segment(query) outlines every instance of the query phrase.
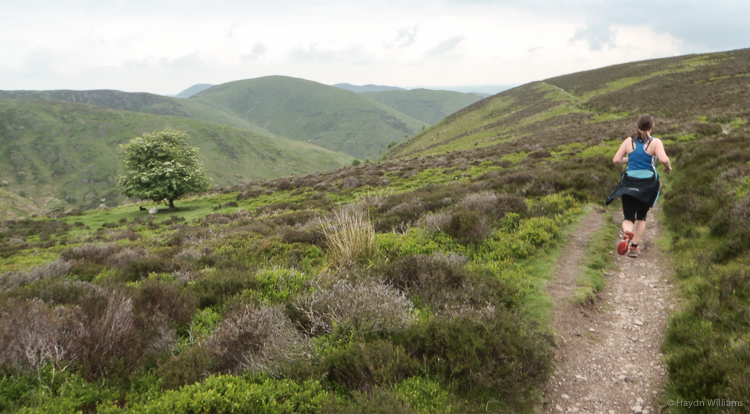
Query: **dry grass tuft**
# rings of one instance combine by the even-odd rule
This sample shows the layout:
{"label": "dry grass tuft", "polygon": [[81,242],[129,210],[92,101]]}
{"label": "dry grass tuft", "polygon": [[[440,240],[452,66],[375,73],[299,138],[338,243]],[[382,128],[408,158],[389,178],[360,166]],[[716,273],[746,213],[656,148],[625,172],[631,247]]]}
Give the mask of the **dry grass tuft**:
{"label": "dry grass tuft", "polygon": [[350,205],[335,210],[332,217],[322,229],[325,237],[330,261],[334,266],[339,267],[354,265],[369,261],[376,255],[375,238],[375,230],[368,214],[361,207],[354,205]]}

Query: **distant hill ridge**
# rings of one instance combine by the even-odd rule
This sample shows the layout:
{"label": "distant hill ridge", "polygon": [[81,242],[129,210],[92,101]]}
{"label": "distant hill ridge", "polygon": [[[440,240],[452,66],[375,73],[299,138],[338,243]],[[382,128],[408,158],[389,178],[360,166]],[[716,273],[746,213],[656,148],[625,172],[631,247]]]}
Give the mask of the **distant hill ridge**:
{"label": "distant hill ridge", "polygon": [[208,84],[196,84],[184,90],[178,94],[173,96],[176,98],[188,98],[213,86],[214,85]]}
{"label": "distant hill ridge", "polygon": [[386,150],[389,143],[393,141],[399,142],[419,131],[424,123],[396,110],[364,96],[335,87],[301,79],[282,76],[269,76],[253,79],[236,81],[214,86],[196,95],[192,99],[240,117],[274,134],[312,143],[332,150],[341,151],[361,159],[376,157]]}
{"label": "distant hill ridge", "polygon": [[394,91],[402,91],[407,90],[403,88],[381,85],[376,85],[370,84],[359,86],[346,83],[339,83],[332,86],[355,92],[371,92]]}

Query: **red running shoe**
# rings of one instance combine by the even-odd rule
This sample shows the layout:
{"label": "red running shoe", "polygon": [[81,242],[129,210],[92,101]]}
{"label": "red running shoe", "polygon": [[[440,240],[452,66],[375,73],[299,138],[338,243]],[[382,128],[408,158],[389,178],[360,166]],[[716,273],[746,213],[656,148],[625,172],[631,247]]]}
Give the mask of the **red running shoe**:
{"label": "red running shoe", "polygon": [[617,251],[619,255],[624,255],[628,253],[630,240],[631,241],[633,239],[634,235],[631,231],[626,231],[621,242],[618,244]]}
{"label": "red running shoe", "polygon": [[632,258],[637,258],[640,254],[641,253],[638,247],[632,246],[631,246],[629,250],[628,256]]}

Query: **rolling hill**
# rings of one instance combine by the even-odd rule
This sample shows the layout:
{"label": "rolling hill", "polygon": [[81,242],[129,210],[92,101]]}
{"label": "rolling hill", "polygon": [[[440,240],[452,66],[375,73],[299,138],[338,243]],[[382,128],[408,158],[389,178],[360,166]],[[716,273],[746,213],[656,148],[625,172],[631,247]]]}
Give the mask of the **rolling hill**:
{"label": "rolling hill", "polygon": [[194,100],[182,99],[147,93],[132,93],[113,90],[94,90],[84,91],[62,90],[53,90],[51,91],[0,91],[0,99],[47,99],[87,104],[103,108],[136,112],[148,114],[185,117],[227,125],[235,128],[244,129],[258,133],[263,133],[262,129],[238,116],[222,111]]}
{"label": "rolling hill", "polygon": [[642,113],[649,113],[656,117],[656,135],[675,140],[687,140],[699,135],[713,134],[731,126],[732,122],[747,116],[749,95],[747,67],[750,63],[750,51],[746,50],[704,55],[693,55],[625,64],[547,79],[517,87],[476,103],[448,117],[393,149],[387,156],[403,157],[501,145],[511,151],[529,152],[559,144],[594,145],[620,139],[632,129],[633,119]]}
{"label": "rolling hill", "polygon": [[238,116],[274,134],[306,142],[361,158],[374,158],[386,150],[388,144],[393,141],[401,141],[419,130],[423,123],[384,105],[353,92],[306,80],[280,76],[271,76],[256,79],[237,81],[215,86],[190,98]]}
{"label": "rolling hill", "polygon": [[50,197],[66,200],[72,205],[85,208],[97,207],[103,201],[110,206],[122,199],[115,187],[120,157],[117,146],[144,133],[169,127],[186,131],[192,138],[190,144],[199,148],[210,175],[218,186],[225,186],[257,179],[263,179],[335,168],[351,163],[351,157],[308,144],[284,138],[270,137],[226,126],[182,117],[149,115],[135,112],[110,110],[88,105],[45,99],[0,99],[0,136],[2,151],[0,155],[0,176],[9,183],[7,189],[14,192],[23,191],[31,198],[42,204]]}
{"label": "rolling hill", "polygon": [[474,94],[448,91],[442,91],[423,89],[414,89],[410,90],[396,90],[372,92],[361,92],[361,94],[386,105],[423,122],[429,125],[433,124],[450,115],[482,99],[482,98]]}

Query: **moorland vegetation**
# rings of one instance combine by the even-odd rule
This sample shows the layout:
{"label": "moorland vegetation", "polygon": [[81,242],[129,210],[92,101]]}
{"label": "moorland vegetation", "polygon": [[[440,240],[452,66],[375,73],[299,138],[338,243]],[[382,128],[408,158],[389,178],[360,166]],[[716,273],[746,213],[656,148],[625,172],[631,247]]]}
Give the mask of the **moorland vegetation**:
{"label": "moorland vegetation", "polygon": [[[750,92],[750,50],[633,63],[555,78],[510,90],[472,105],[396,147],[380,161],[325,172],[250,182],[185,198],[179,211],[150,216],[132,206],[2,222],[0,226],[0,409],[9,412],[343,412],[535,412],[543,387],[553,370],[549,324],[550,301],[544,290],[561,237],[592,203],[600,205],[618,181],[622,169],[612,164],[612,156],[640,113],[650,111],[676,171],[664,181],[663,206],[684,303],[670,322],[664,346],[670,377],[665,398],[699,399],[734,398],[749,395],[750,283],[747,254],[749,235]],[[588,266],[591,272],[603,272],[608,255],[606,241]],[[597,288],[581,280],[582,304],[596,299]]]}

